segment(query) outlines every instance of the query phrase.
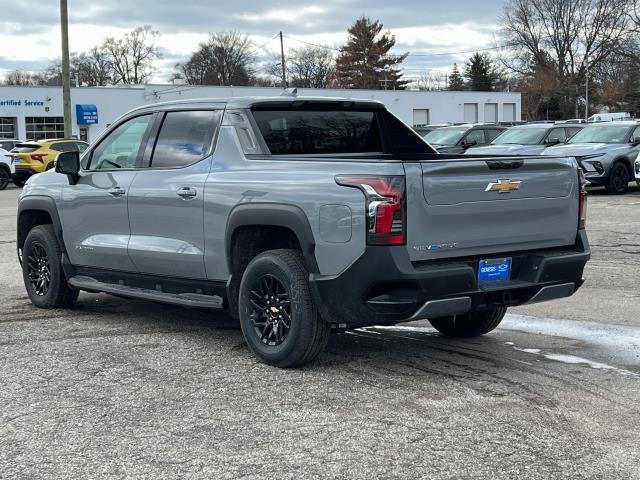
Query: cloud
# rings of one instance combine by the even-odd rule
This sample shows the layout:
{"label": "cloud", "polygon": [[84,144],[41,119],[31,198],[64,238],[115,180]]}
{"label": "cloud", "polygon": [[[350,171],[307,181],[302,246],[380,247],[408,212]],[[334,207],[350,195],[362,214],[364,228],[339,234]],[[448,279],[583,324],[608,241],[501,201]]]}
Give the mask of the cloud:
{"label": "cloud", "polygon": [[[70,36],[70,51],[86,50],[99,43],[107,36],[120,36],[138,26],[148,24],[162,33],[157,42],[163,53],[163,59],[158,61],[155,81],[166,81],[176,62],[184,60],[212,32],[224,30],[238,30],[249,35],[256,46],[269,42],[256,54],[262,61],[279,52],[277,40],[268,41],[281,30],[285,36],[285,49],[303,47],[302,41],[339,47],[347,40],[347,28],[362,14],[379,20],[396,36],[397,44],[393,51],[421,54],[458,52],[494,46],[496,42],[496,26],[505,0],[461,0],[451,3],[433,0],[403,0],[402,5],[386,0],[312,0],[299,5],[287,0],[215,0],[181,0],[178,5],[174,0],[112,0],[100,2],[88,2],[84,0],[69,0]],[[3,6],[0,22],[0,70],[15,69],[36,70],[45,66],[50,58],[59,56],[60,44],[58,1],[13,0]],[[404,63],[407,75],[428,69],[448,69],[454,61],[463,62],[469,55],[410,56]]]}

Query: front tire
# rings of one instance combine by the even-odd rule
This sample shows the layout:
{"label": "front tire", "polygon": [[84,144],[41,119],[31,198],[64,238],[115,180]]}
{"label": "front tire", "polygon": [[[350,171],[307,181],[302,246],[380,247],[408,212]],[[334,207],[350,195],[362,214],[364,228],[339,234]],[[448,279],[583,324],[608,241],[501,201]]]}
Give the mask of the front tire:
{"label": "front tire", "polygon": [[11,177],[9,172],[3,168],[0,168],[0,190],[4,190],[8,186]]}
{"label": "front tire", "polygon": [[21,188],[24,186],[25,182],[25,180],[21,179],[14,178],[13,182],[15,186]]}
{"label": "front tire", "polygon": [[276,367],[287,368],[300,366],[314,360],[327,344],[331,326],[321,318],[312,300],[308,282],[308,274],[302,254],[297,250],[279,249],[265,252],[255,257],[246,268],[240,284],[239,301],[239,310],[240,322],[244,337],[251,351],[263,362]]}
{"label": "front tire", "polygon": [[22,266],[24,283],[30,300],[37,308],[52,309],[63,307],[73,307],[80,291],[69,288],[61,265],[62,251],[57,239],[52,225],[41,225],[33,228],[28,234],[22,249]]}
{"label": "front tire", "polygon": [[468,314],[440,318],[429,320],[432,326],[442,334],[454,337],[475,337],[483,335],[495,329],[500,324],[506,313],[507,307],[501,307],[495,309],[483,311],[466,313]]}
{"label": "front tire", "polygon": [[622,162],[618,162],[613,165],[606,187],[607,193],[611,195],[619,195],[627,192],[630,179],[630,173],[626,166]]}

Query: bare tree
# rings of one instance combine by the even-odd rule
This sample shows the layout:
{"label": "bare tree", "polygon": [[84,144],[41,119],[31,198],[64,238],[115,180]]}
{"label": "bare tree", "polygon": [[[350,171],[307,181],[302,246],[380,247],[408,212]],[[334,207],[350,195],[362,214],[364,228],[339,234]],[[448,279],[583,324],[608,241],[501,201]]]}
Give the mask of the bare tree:
{"label": "bare tree", "polygon": [[437,71],[426,71],[420,74],[410,85],[413,88],[425,91],[438,91],[447,89],[446,80],[446,73]]}
{"label": "bare tree", "polygon": [[211,33],[208,41],[200,44],[198,48],[185,63],[176,65],[176,74],[187,80],[188,84],[207,85],[250,85],[254,72],[254,57],[251,50],[252,44],[248,37],[235,31]]}
{"label": "bare tree", "polygon": [[557,97],[559,102],[564,105],[561,109],[563,114],[568,114],[577,104],[587,71],[594,70],[614,54],[628,38],[630,18],[628,14],[635,4],[635,0],[510,0],[505,4],[502,22],[503,37],[511,52],[503,64],[510,70],[528,78],[528,85],[534,78],[554,79],[550,84],[557,90],[548,93]]}
{"label": "bare tree", "polygon": [[113,84],[137,84],[144,83],[154,71],[153,62],[161,56],[155,41],[160,32],[153,30],[151,26],[145,25],[127,33],[123,39],[116,39],[112,37],[106,38],[102,46],[105,55],[104,60],[109,62],[113,71]]}
{"label": "bare tree", "polygon": [[46,85],[46,79],[42,74],[16,69],[5,76],[5,77],[2,83],[3,85],[12,86],[29,86]]}

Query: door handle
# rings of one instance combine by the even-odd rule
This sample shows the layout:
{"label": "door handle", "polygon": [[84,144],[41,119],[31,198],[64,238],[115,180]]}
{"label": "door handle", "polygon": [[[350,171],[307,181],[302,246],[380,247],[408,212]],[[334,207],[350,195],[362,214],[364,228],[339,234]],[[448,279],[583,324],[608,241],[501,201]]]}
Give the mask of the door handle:
{"label": "door handle", "polygon": [[195,188],[189,187],[183,187],[178,189],[177,194],[180,197],[186,200],[194,198],[197,194],[197,190]]}
{"label": "door handle", "polygon": [[109,192],[112,196],[116,197],[125,195],[126,191],[122,188],[117,186],[110,189]]}

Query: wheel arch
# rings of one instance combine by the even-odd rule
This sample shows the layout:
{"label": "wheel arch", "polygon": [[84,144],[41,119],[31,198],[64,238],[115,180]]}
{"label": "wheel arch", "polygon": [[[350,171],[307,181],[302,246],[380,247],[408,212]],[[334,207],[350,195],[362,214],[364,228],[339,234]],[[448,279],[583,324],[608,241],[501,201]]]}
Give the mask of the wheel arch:
{"label": "wheel arch", "polygon": [[53,198],[45,196],[31,196],[21,199],[18,207],[17,220],[17,238],[16,240],[18,257],[30,230],[36,226],[46,224],[52,224],[57,239],[60,245],[64,255],[66,255],[66,251],[63,239],[62,230],[62,226],[55,202]]}
{"label": "wheel arch", "polygon": [[309,221],[305,213],[298,206],[287,204],[265,203],[250,203],[236,206],[230,213],[227,221],[225,235],[225,252],[228,270],[230,274],[227,284],[227,295],[231,314],[237,314],[237,301],[240,281],[244,270],[252,258],[266,250],[281,248],[288,248],[299,249],[303,256],[307,268],[310,273],[318,273],[319,270],[315,256],[315,241]]}

